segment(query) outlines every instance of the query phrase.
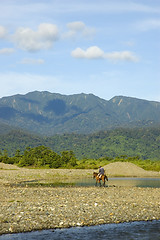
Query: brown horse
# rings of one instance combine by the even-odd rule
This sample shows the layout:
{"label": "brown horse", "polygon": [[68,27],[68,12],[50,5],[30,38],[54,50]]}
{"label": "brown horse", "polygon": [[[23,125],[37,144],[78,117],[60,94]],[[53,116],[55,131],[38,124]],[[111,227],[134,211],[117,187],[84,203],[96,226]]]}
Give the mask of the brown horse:
{"label": "brown horse", "polygon": [[103,186],[105,186],[105,180],[109,181],[108,180],[108,179],[107,175],[102,175],[100,179],[97,172],[93,172],[93,178],[97,179],[96,180],[96,187],[98,182],[99,182],[100,187],[101,185],[101,179],[103,182]]}

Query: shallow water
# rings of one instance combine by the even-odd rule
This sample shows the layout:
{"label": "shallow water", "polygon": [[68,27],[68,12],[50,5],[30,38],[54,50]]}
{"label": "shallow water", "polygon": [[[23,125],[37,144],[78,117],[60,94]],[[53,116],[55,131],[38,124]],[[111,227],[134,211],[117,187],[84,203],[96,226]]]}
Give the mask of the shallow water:
{"label": "shallow water", "polygon": [[[121,177],[117,178],[118,177],[114,178],[109,178],[109,180],[110,181],[106,182],[106,186],[125,186],[142,187],[149,187],[160,188],[160,178],[133,178],[129,177],[127,178]],[[78,179],[80,180],[76,181],[75,185],[80,186],[94,186],[95,184],[95,179]]]}
{"label": "shallow water", "polygon": [[110,184],[113,185],[111,184],[118,186],[127,186],[144,187],[160,187],[160,178],[112,178],[110,179],[109,180],[109,186]]}
{"label": "shallow water", "polygon": [[101,239],[110,240],[159,240],[160,238],[160,219],[159,221],[137,222],[126,223],[114,224],[108,224],[89,227],[79,227],[64,229],[49,230],[37,231],[28,233],[12,234],[4,235],[0,236],[0,240],[64,240],[62,239],[69,240],[92,240],[97,240]]}
{"label": "shallow water", "polygon": [[[119,186],[139,187],[149,187],[160,188],[160,178],[145,178],[119,177],[120,178],[117,177],[113,178],[109,178],[109,179],[108,183],[106,180],[106,187]],[[43,182],[39,182],[38,180],[26,181],[16,184],[11,185],[13,186],[21,186],[23,187],[27,185],[29,187],[39,187],[37,186],[46,187],[58,187],[77,186],[95,186],[95,179],[91,178],[81,178],[77,179],[72,179],[62,182],[51,182],[47,183]],[[103,185],[103,181],[101,184]],[[99,184],[96,185],[99,186]]]}

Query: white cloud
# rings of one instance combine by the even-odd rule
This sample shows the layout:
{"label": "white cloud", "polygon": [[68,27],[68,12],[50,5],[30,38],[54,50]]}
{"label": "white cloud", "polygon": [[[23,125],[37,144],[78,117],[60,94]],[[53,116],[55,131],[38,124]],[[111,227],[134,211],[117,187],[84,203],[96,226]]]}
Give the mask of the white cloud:
{"label": "white cloud", "polygon": [[2,54],[7,55],[12,54],[15,50],[12,48],[2,48],[4,49],[0,49],[0,56]]}
{"label": "white cloud", "polygon": [[80,21],[76,21],[78,22],[71,22],[67,24],[67,26],[70,30],[77,31],[81,31],[86,27],[84,23]]}
{"label": "white cloud", "polygon": [[137,56],[133,53],[129,51],[123,51],[119,52],[118,51],[114,52],[108,53],[105,54],[105,58],[109,59],[110,60],[115,62],[118,61],[124,61],[137,62],[139,60]]}
{"label": "white cloud", "polygon": [[130,1],[122,0],[111,0],[113,1],[99,0],[97,4],[97,0],[88,1],[84,0],[80,0],[82,1],[70,1],[69,3],[65,1],[59,1],[58,4],[54,4],[53,11],[56,13],[77,13],[81,12],[86,13],[101,13],[99,14],[106,13],[110,13],[108,14],[115,13],[126,13],[130,12],[155,13],[160,13],[160,8],[158,3],[153,5],[151,2],[150,4],[144,3],[139,3],[139,0],[135,1],[129,0]]}
{"label": "white cloud", "polygon": [[68,32],[64,34],[64,37],[71,38],[75,38],[77,36],[81,35],[83,37],[88,38],[92,38],[95,33],[95,29],[90,27],[87,27],[84,22],[80,21],[74,21],[76,22],[71,22],[67,24],[67,28],[70,30]]}
{"label": "white cloud", "polygon": [[145,31],[157,29],[160,29],[160,19],[148,19],[137,23],[136,26],[139,30]]}
{"label": "white cloud", "polygon": [[2,26],[0,24],[0,39],[3,38],[5,38],[7,34],[7,30]]}
{"label": "white cloud", "polygon": [[77,48],[71,52],[72,57],[76,58],[93,59],[107,59],[115,62],[118,61],[125,61],[136,62],[138,61],[138,57],[131,52],[129,51],[120,51],[108,53],[104,53],[100,48],[96,46],[92,46],[85,50],[81,49],[82,48]]}
{"label": "white cloud", "polygon": [[95,59],[104,58],[104,53],[100,48],[96,46],[92,46],[93,47],[89,47],[87,50],[86,48],[86,51],[80,48],[76,48],[76,49],[72,51],[71,55],[76,58],[80,58]]}
{"label": "white cloud", "polygon": [[152,4],[150,5],[139,3],[137,3],[133,1],[128,1],[126,4],[126,1],[114,1],[111,3],[109,3],[110,9],[111,11],[116,12],[116,11],[119,12],[134,12],[151,13],[160,13],[160,7],[152,6]]}
{"label": "white cloud", "polygon": [[[36,16],[36,21],[38,18],[38,22],[43,16],[50,18],[56,15],[67,14],[65,13],[72,14],[76,14],[80,12],[87,13],[110,13],[132,12],[153,13],[159,13],[160,11],[158,0],[157,1],[157,7],[156,5],[156,1],[151,1],[120,0],[111,0],[113,1],[99,0],[97,3],[97,0],[88,1],[84,0],[78,1],[68,1],[64,0],[58,1],[35,1],[31,0],[23,1],[5,1],[0,1],[1,7],[1,14],[0,18],[2,17],[9,21],[12,18],[17,19],[25,18],[27,22],[27,20],[32,19],[33,16]],[[40,12],[40,15],[36,14]]]}
{"label": "white cloud", "polygon": [[12,39],[18,47],[22,49],[27,51],[32,52],[38,51],[42,49],[48,49],[52,47],[54,42],[58,39],[58,29],[56,25],[47,23],[43,23],[38,26],[38,30],[36,31],[31,30],[33,29],[27,28],[18,28],[14,35],[13,34]]}
{"label": "white cloud", "polygon": [[19,63],[22,64],[28,64],[35,65],[44,64],[44,60],[42,59],[35,59],[29,58],[26,58],[22,59],[23,60]]}

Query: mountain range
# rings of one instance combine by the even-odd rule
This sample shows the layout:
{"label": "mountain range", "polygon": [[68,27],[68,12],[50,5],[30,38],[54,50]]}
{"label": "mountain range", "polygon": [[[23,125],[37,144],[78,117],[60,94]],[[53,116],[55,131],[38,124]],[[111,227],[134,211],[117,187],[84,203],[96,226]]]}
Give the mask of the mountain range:
{"label": "mountain range", "polygon": [[70,95],[64,95],[56,93],[34,91],[23,95],[19,94],[12,96],[0,98],[0,133],[2,134],[10,131],[16,128],[22,129],[36,134],[40,134],[44,136],[51,136],[57,134],[70,133],[87,134],[109,129],[113,129],[117,127],[129,127],[131,128],[137,126],[141,127],[148,126],[155,126],[156,124],[160,125],[160,102],[150,101],[130,97],[120,96],[116,96],[109,100],[105,100],[92,94],[83,94],[85,93]]}

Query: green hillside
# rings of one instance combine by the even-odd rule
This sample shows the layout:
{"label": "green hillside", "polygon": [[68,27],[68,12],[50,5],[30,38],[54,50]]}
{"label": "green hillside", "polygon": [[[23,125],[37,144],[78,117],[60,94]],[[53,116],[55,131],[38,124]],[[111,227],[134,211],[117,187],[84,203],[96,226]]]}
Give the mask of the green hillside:
{"label": "green hillside", "polygon": [[9,156],[13,156],[18,148],[22,152],[28,147],[34,147],[43,145],[50,148],[57,153],[61,153],[62,151],[66,151],[72,150],[75,154],[78,159],[90,158],[97,159],[101,157],[107,156],[112,158],[118,156],[122,155],[133,156],[138,156],[142,159],[149,159],[160,160],[160,127],[155,128],[136,128],[132,129],[122,128],[111,130],[106,131],[102,131],[92,134],[84,135],[86,134],[67,134],[57,135],[50,137],[42,137],[38,136],[18,130],[18,131],[13,130],[9,133],[0,135],[0,150],[3,156],[5,148],[7,151]]}
{"label": "green hillside", "polygon": [[57,134],[69,133],[88,134],[103,130],[112,129],[119,127],[133,127],[137,126],[141,127],[146,126],[153,126],[158,123],[160,123],[160,103],[122,96],[115,97],[108,101],[100,98],[92,94],[83,94],[85,93],[70,95],[63,95],[55,93],[34,91],[25,95],[17,95],[6,97],[0,99],[0,123],[4,124],[10,128],[20,128],[34,133],[35,134],[39,134],[47,136],[51,136]]}
{"label": "green hillside", "polygon": [[139,155],[138,156],[143,159],[155,159],[160,160],[160,128],[144,128],[124,129],[120,128],[120,129],[111,130],[98,132],[98,133],[87,135],[82,135],[72,134],[68,135],[56,136],[46,139],[46,144],[57,152],[61,152],[61,149],[66,150],[72,149],[76,155],[79,159],[86,158],[98,158],[106,156],[110,157],[114,157],[122,155],[133,156]]}

